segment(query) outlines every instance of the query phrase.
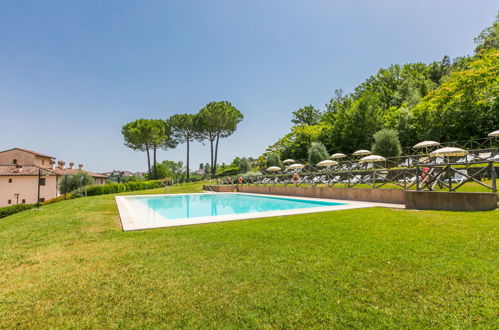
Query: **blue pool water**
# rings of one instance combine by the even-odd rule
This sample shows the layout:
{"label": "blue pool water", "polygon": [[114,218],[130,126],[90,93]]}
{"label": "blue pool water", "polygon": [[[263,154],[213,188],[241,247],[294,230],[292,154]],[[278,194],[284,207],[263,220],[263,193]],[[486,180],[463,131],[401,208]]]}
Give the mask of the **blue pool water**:
{"label": "blue pool water", "polygon": [[167,219],[175,219],[227,215],[282,210],[299,209],[326,206],[343,205],[345,203],[340,203],[317,201],[261,196],[257,196],[242,194],[196,194],[192,195],[133,197]]}

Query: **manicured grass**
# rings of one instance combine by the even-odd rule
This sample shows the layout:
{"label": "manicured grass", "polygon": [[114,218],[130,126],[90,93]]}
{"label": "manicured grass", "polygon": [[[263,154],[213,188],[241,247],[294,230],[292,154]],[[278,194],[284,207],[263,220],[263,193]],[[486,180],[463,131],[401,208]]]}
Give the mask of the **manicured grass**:
{"label": "manicured grass", "polygon": [[[113,196],[97,196],[61,202],[0,219],[0,328],[81,327],[107,328],[112,327],[208,327],[212,328],[259,327],[275,328],[334,327],[390,327],[403,328],[426,327],[473,327],[492,328],[497,326],[498,250],[498,211],[469,213],[394,210],[375,208],[229,222],[132,232],[121,231]],[[201,183],[169,188],[168,193],[200,191]],[[163,193],[163,188],[141,193]]]}

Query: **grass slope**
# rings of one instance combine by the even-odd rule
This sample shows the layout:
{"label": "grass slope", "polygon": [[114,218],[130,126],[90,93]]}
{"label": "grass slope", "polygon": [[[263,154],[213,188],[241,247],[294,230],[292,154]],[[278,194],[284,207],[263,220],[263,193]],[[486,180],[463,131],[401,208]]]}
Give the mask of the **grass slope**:
{"label": "grass slope", "polygon": [[[121,231],[113,196],[97,196],[67,201],[47,206],[40,211],[32,210],[0,220],[0,328],[28,327],[32,328],[49,327],[213,327],[377,327],[493,327],[497,324],[498,252],[498,211],[470,213],[365,209],[219,223],[125,233]],[[200,184],[173,188],[175,192],[200,191]],[[162,189],[143,193],[160,193]]]}

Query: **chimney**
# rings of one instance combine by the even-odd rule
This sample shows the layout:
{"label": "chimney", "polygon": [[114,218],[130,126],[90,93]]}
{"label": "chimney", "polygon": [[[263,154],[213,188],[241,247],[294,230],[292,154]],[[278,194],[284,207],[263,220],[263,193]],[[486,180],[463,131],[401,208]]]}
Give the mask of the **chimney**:
{"label": "chimney", "polygon": [[52,162],[51,165],[52,170],[55,170],[56,169],[56,165],[55,162]]}
{"label": "chimney", "polygon": [[64,169],[65,162],[63,161],[58,161],[58,168],[62,170]]}
{"label": "chimney", "polygon": [[83,171],[83,164],[79,164],[78,166],[80,171]]}
{"label": "chimney", "polygon": [[70,162],[69,165],[69,167],[72,171],[74,168],[74,162]]}

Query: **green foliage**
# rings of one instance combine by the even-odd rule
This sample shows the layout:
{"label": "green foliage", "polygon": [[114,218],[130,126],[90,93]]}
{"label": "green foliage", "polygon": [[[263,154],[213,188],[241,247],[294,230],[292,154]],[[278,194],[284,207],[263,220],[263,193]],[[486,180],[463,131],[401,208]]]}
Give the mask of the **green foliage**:
{"label": "green foliage", "polygon": [[477,55],[473,57],[462,57],[451,61],[447,55],[440,60],[429,64],[417,63],[390,66],[382,69],[355,88],[353,93],[344,95],[342,90],[336,90],[320,119],[320,123],[309,125],[313,120],[302,119],[309,111],[293,112],[293,119],[299,126],[293,127],[291,131],[268,148],[260,159],[262,163],[269,152],[279,153],[283,158],[304,159],[312,141],[322,142],[330,153],[337,152],[350,153],[358,149],[368,149],[374,142],[373,137],[375,133],[384,128],[395,129],[402,145],[409,146],[426,139],[436,140],[442,142],[486,137],[488,133],[499,127],[499,55],[497,47],[499,32],[499,21],[497,18],[491,27],[485,30],[477,39]]}
{"label": "green foliage", "polygon": [[322,143],[318,142],[312,142],[311,145],[308,150],[308,160],[310,164],[314,165],[318,163],[323,160],[329,159],[329,155],[326,148]]}
{"label": "green foliage", "polygon": [[154,176],[154,173],[151,174],[151,168],[150,151],[153,151],[153,166],[156,165],[156,153],[157,149],[162,149],[166,150],[176,147],[177,143],[175,139],[169,122],[157,119],[139,119],[132,122],[128,123],[122,127],[122,133],[126,146],[134,150],[141,151],[146,151],[148,163],[148,174]]}
{"label": "green foliage", "polygon": [[94,180],[92,176],[85,172],[79,172],[74,174],[68,175],[63,175],[59,180],[59,190],[61,194],[69,193],[76,190],[86,186],[94,184]]}
{"label": "green foliage", "polygon": [[159,188],[164,186],[164,182],[160,180],[153,180],[149,181],[139,182],[117,183],[112,183],[104,185],[96,185],[87,187],[86,190],[87,196],[93,196],[107,194],[118,193],[123,192],[143,190]]}
{"label": "green foliage", "polygon": [[322,114],[320,110],[316,109],[311,105],[298,109],[300,110],[298,110],[293,112],[292,114],[293,116],[291,122],[295,125],[314,125],[318,124],[321,120]]}
{"label": "green foliage", "polygon": [[245,173],[250,171],[251,169],[251,165],[250,161],[246,158],[241,158],[238,165],[240,172]]}
{"label": "green foliage", "polygon": [[499,126],[499,50],[484,50],[469,63],[466,70],[452,72],[441,86],[430,93],[413,109],[413,124],[420,140],[431,139],[442,141],[463,140],[473,138],[482,138]]}
{"label": "green foliage", "polygon": [[2,207],[0,209],[0,219],[26,210],[34,208],[36,206],[33,204],[17,204],[12,206]]}
{"label": "green foliage", "polygon": [[219,139],[228,137],[234,133],[239,123],[244,118],[243,114],[228,101],[221,101],[219,102],[211,102],[199,111],[197,115],[199,119],[199,131],[201,134],[203,139],[207,139],[210,143],[211,151],[210,155],[211,159],[210,167],[215,174],[218,154],[218,149]]}
{"label": "green foliage", "polygon": [[475,38],[475,42],[477,45],[475,52],[478,53],[483,50],[494,49],[499,49],[499,13],[495,19],[492,25],[484,30]]}
{"label": "green foliage", "polygon": [[45,201],[40,203],[40,205],[46,205],[56,203],[65,200],[72,199],[73,197],[74,196],[70,193],[67,193],[62,195]]}
{"label": "green foliage", "polygon": [[270,152],[272,153],[267,154],[265,161],[265,167],[267,168],[273,166],[277,166],[281,167],[282,166],[280,158],[278,154],[276,153]]}
{"label": "green foliage", "polygon": [[401,155],[401,147],[397,131],[393,129],[382,129],[374,134],[374,143],[372,148],[372,152],[377,155],[380,155],[386,157],[395,157]]}
{"label": "green foliage", "polygon": [[[200,123],[199,116],[195,114],[176,114],[171,116],[167,121],[172,129],[175,139],[181,143],[186,143],[187,147],[186,150],[187,154],[186,161],[186,178],[189,179],[190,172],[189,170],[190,142],[202,139],[202,131]],[[158,179],[161,178],[157,176]]]}
{"label": "green foliage", "polygon": [[178,162],[166,160],[156,165],[156,170],[158,179],[170,178],[177,182],[182,181],[186,178],[184,171],[185,169],[181,161]]}

